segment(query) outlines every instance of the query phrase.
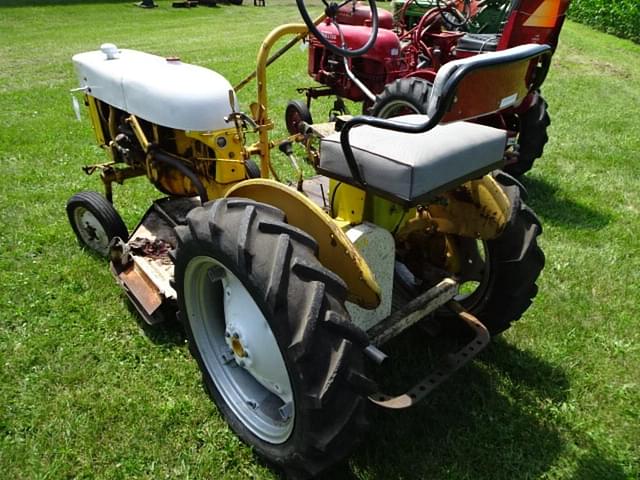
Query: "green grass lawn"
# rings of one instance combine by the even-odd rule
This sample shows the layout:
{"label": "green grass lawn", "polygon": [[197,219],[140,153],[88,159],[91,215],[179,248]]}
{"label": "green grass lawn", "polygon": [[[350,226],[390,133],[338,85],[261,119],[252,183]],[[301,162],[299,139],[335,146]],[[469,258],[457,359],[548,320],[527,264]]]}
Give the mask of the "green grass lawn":
{"label": "green grass lawn", "polygon": [[[79,167],[104,160],[86,119],[75,121],[68,91],[77,85],[70,59],[74,53],[94,49],[104,42],[181,58],[217,70],[235,84],[253,69],[260,41],[273,26],[299,18],[293,2],[269,0],[266,8],[223,6],[219,8],[171,9],[167,0],[151,11],[133,8],[130,2],[30,1],[0,1],[0,479],[149,478],[274,479],[278,477],[232,434],[203,390],[197,366],[190,356],[179,326],[145,327],[113,280],[105,262],[80,250],[65,217],[65,201],[78,190],[101,189],[98,178],[84,176]],[[640,479],[640,79],[640,47],[568,21],[543,92],[548,101],[553,122],[545,155],[525,179],[530,202],[545,226],[541,243],[547,257],[538,297],[524,318],[470,365],[416,409],[396,413],[374,412],[372,432],[347,464],[332,472],[333,479]],[[306,53],[296,48],[271,70],[272,116],[280,125],[286,99],[298,97],[294,88],[311,84],[306,74]],[[131,229],[157,194],[144,178],[115,188],[115,203]],[[239,95],[245,108],[254,98],[253,87]]]}

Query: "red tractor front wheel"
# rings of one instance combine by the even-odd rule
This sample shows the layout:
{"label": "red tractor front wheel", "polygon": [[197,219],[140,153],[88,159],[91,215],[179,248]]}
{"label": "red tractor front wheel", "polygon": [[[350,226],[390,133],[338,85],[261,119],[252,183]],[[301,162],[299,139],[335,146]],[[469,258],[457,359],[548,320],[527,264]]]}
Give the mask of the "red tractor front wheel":
{"label": "red tractor front wheel", "polygon": [[297,100],[290,100],[287,105],[285,112],[285,122],[288,133],[294,135],[300,133],[300,124],[304,122],[309,124],[313,123],[312,117],[308,107],[304,102]]}

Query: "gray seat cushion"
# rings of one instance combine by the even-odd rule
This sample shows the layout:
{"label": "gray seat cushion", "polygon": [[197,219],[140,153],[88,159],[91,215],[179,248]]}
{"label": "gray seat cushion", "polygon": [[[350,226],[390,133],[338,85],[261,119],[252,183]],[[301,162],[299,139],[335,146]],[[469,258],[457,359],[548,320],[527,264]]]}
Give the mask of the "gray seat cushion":
{"label": "gray seat cushion", "polygon": [[457,48],[460,50],[464,50],[478,52],[485,52],[496,51],[497,46],[500,38],[499,34],[466,33],[458,42]]}
{"label": "gray seat cushion", "polygon": [[[455,184],[485,174],[501,165],[506,144],[506,131],[468,122],[456,122],[444,125],[439,125],[424,133],[414,134],[398,132],[367,126],[357,126],[350,131],[350,141],[361,176],[367,184],[388,196],[408,202],[415,202],[445,191]],[[336,132],[322,139],[321,143],[319,171],[328,176],[349,183],[353,182],[340,142],[340,133]],[[423,123],[427,117],[423,115],[408,115],[394,118],[394,120],[412,124]]]}

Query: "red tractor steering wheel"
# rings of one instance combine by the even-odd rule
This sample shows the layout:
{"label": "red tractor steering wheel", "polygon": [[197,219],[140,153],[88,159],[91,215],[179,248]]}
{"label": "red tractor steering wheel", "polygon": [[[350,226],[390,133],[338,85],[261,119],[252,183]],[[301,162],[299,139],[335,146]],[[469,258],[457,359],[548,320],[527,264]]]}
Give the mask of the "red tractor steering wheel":
{"label": "red tractor steering wheel", "polygon": [[371,11],[371,32],[365,44],[355,49],[351,49],[344,46],[339,26],[335,19],[340,8],[350,3],[355,3],[355,0],[344,0],[338,3],[327,0],[322,0],[325,7],[325,14],[334,24],[338,30],[340,37],[338,40],[343,46],[335,45],[319,31],[309,14],[303,0],[296,0],[297,7],[308,29],[327,49],[338,55],[346,57],[354,57],[362,55],[368,51],[374,44],[377,37],[378,29],[378,15],[375,0],[367,0]]}

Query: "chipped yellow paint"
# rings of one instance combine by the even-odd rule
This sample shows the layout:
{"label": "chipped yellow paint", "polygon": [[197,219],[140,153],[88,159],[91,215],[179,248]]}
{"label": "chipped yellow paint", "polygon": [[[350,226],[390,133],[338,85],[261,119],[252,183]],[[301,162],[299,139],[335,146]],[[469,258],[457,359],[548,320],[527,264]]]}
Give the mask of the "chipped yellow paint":
{"label": "chipped yellow paint", "polygon": [[[194,140],[188,136],[186,132],[182,130],[173,129],[174,138],[176,145],[176,150],[177,154],[181,156],[185,156],[189,148],[193,146]],[[157,131],[157,125],[153,124],[154,129],[154,133]],[[156,136],[156,143],[160,144],[160,139]]]}
{"label": "chipped yellow paint", "polygon": [[441,196],[444,201],[426,206],[400,228],[395,238],[399,241],[406,239],[411,232],[423,230],[472,238],[487,240],[495,238],[502,233],[508,222],[511,205],[508,198],[500,186],[491,176],[488,175],[480,179],[467,182]]}
{"label": "chipped yellow paint", "polygon": [[216,164],[215,179],[217,183],[226,184],[237,182],[246,179],[246,172],[243,159],[242,144],[241,138],[236,129],[232,128],[223,130],[211,132],[185,132],[185,136],[190,139],[199,141],[211,148],[215,153]]}
{"label": "chipped yellow paint", "polygon": [[269,179],[252,179],[236,184],[226,193],[226,197],[240,197],[249,198],[281,209],[286,215],[287,223],[304,231],[314,238],[319,245],[318,256],[321,263],[344,280],[348,288],[348,300],[364,308],[371,309],[376,308],[381,300],[381,291],[369,266],[337,223],[316,204],[297,190]]}
{"label": "chipped yellow paint", "polygon": [[467,182],[444,195],[446,199],[446,204],[429,205],[428,210],[436,226],[437,231],[471,238],[477,238],[487,240],[495,238],[501,234],[508,222],[511,205],[507,196],[500,186],[491,176],[488,175],[480,179]]}
{"label": "chipped yellow paint", "polygon": [[234,160],[242,160],[242,142],[240,136],[235,128],[221,130],[210,132],[203,132],[187,131],[183,133],[186,137],[200,141],[215,151],[216,158],[220,158]]}

